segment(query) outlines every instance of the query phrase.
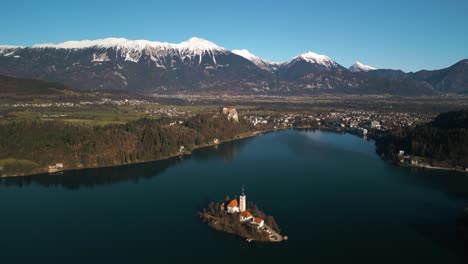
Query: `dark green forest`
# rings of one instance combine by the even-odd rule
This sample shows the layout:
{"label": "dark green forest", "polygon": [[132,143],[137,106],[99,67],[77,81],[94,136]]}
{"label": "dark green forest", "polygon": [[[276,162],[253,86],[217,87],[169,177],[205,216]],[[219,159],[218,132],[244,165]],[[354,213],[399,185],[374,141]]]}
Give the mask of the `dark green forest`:
{"label": "dark green forest", "polygon": [[64,96],[68,94],[79,94],[79,92],[72,91],[71,89],[64,85],[59,83],[30,79],[18,78],[0,75],[0,96],[4,99],[8,97],[15,98],[31,97],[54,96]]}
{"label": "dark green forest", "polygon": [[102,126],[94,126],[80,125],[57,121],[14,121],[0,125],[0,174],[7,175],[22,175],[45,171],[48,165],[62,162],[66,169],[117,165],[162,159],[179,153],[180,145],[189,149],[211,143],[215,137],[221,141],[233,139],[243,134],[253,130],[252,125],[241,120],[237,123],[229,120],[222,114],[207,113],[195,116],[183,121],[183,123],[172,126],[168,125],[174,120],[164,119],[142,119],[122,124],[114,124]]}
{"label": "dark green forest", "polygon": [[406,154],[422,157],[428,159],[430,163],[435,166],[453,167],[463,169],[468,167],[468,109],[444,113],[440,114],[431,122],[411,128],[401,128],[390,131],[376,141],[377,151],[381,156],[388,160],[397,161],[399,150],[404,150]]}

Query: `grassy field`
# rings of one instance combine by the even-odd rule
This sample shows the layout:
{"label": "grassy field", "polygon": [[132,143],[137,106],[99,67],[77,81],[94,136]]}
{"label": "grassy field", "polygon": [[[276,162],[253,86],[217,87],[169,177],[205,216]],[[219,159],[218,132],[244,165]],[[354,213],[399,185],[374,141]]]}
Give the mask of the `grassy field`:
{"label": "grassy field", "polygon": [[58,120],[76,123],[82,122],[99,124],[122,123],[150,116],[148,114],[126,107],[110,107],[106,108],[100,107],[99,108],[93,107],[84,109],[70,108],[50,108],[44,109],[40,108],[16,109],[13,111],[9,111],[4,115],[11,120],[44,120],[42,121]]}
{"label": "grassy field", "polygon": [[20,170],[26,173],[33,171],[33,170],[38,168],[39,166],[40,165],[35,162],[30,160],[20,159],[11,158],[8,158],[4,159],[0,159],[0,171]]}

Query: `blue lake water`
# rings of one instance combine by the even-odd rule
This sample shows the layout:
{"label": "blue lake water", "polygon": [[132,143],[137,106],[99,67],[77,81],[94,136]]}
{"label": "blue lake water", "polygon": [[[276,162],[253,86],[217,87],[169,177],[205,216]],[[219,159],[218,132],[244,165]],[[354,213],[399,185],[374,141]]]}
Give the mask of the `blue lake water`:
{"label": "blue lake water", "polygon": [[[376,155],[374,144],[352,135],[308,130],[285,130],[195,151],[191,156],[135,165],[66,172],[62,175],[43,175],[0,179],[0,263],[202,263],[264,263],[350,263],[464,263],[467,258],[455,232],[456,217],[468,203],[468,175],[462,173],[421,169],[400,168],[385,163]],[[248,243],[238,237],[213,231],[198,219],[197,214],[209,201],[239,194],[242,184],[246,187],[247,200],[252,200],[262,209],[275,217],[283,232],[290,240],[283,243]]]}

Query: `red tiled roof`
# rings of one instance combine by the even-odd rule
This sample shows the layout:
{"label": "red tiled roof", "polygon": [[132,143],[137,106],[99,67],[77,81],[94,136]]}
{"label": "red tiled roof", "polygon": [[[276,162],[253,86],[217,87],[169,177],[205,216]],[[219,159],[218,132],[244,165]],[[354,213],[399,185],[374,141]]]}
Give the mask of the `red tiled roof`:
{"label": "red tiled roof", "polygon": [[252,217],[252,214],[248,211],[244,211],[240,213],[241,216],[246,217]]}
{"label": "red tiled roof", "polygon": [[261,218],[255,217],[254,220],[254,222],[259,224],[264,220]]}
{"label": "red tiled roof", "polygon": [[234,207],[238,207],[238,203],[237,199],[232,199],[234,200],[230,200],[232,201],[226,206],[231,208]]}

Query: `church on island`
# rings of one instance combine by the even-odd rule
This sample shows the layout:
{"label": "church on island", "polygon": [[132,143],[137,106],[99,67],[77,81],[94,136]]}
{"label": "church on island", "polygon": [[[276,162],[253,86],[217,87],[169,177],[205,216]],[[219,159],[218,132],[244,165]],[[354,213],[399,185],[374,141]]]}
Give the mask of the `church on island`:
{"label": "church on island", "polygon": [[239,202],[236,198],[228,202],[230,203],[223,203],[220,205],[222,210],[230,214],[233,214],[238,213],[240,222],[249,223],[255,225],[257,225],[259,229],[260,228],[264,226],[264,220],[261,218],[253,216],[250,212],[246,210],[246,196],[244,190],[242,187],[242,191],[239,198]]}

